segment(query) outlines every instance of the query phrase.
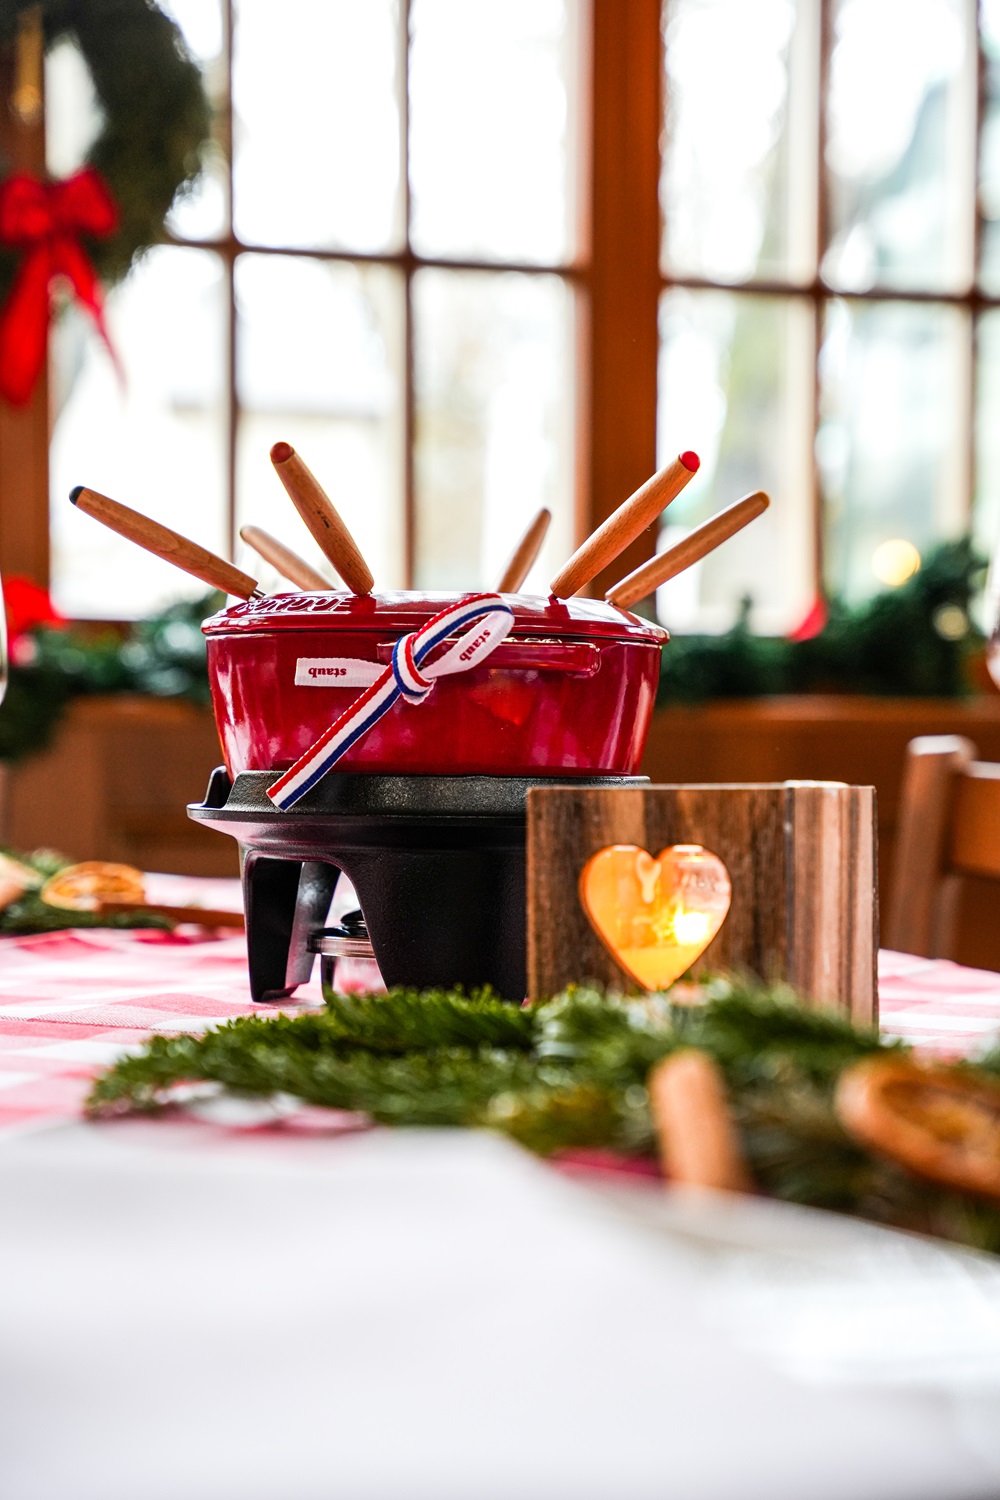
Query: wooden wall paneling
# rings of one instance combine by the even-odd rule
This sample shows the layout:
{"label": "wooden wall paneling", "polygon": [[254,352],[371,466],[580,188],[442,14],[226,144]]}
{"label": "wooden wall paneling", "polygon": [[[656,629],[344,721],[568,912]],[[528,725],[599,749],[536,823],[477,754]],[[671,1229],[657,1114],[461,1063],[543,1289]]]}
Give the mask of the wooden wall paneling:
{"label": "wooden wall paneling", "polygon": [[592,979],[617,988],[633,988],[591,928],[580,905],[577,886],[584,863],[601,848],[616,844],[635,844],[655,855],[673,843],[698,843],[720,856],[729,871],[734,896],[726,922],[697,965],[697,969],[748,971],[767,981],[786,980],[815,1002],[847,1009],[858,1022],[869,1023],[876,1015],[875,960],[877,941],[874,797],[870,787],[705,784],[612,790],[574,788],[538,789],[529,792],[527,820],[527,951],[529,996],[537,999],[553,994],[570,982]]}
{"label": "wooden wall paneling", "polygon": [[[591,0],[590,67],[592,109],[589,160],[590,191],[588,297],[584,326],[582,441],[584,445],[585,535],[607,518],[655,469],[660,223],[658,197],[662,95],[661,10],[659,0]],[[595,597],[651,556],[655,547],[655,527],[631,544],[585,591]]]}
{"label": "wooden wall paneling", "polygon": [[124,696],[81,698],[72,703],[52,748],[11,769],[5,839],[16,848],[54,847],[77,859],[103,858],[127,862],[145,869],[214,876],[239,874],[235,843],[190,821],[185,814],[186,803],[202,799],[210,772],[222,759],[211,713],[186,703]]}

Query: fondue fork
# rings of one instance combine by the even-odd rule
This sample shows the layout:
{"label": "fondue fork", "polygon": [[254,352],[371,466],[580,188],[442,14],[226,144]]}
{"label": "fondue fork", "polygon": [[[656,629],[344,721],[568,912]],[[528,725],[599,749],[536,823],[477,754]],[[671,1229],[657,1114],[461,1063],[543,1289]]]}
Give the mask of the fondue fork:
{"label": "fondue fork", "polygon": [[106,526],[141,547],[213,587],[246,600],[265,597],[257,582],[247,574],[195,542],[142,514],[100,493],[78,485],[70,493],[70,498],[79,510],[102,522]]}
{"label": "fondue fork", "polygon": [[652,476],[604,521],[572,556],[551,584],[551,593],[558,597],[567,598],[581,591],[637,537],[645,530],[688,483],[701,464],[698,456],[689,450]]}
{"label": "fondue fork", "polygon": [[302,590],[313,591],[332,591],[335,587],[308,562],[264,529],[251,525],[247,525],[240,528],[240,537],[267,562],[271,564],[282,576]]}
{"label": "fondue fork", "polygon": [[765,511],[770,503],[768,495],[761,490],[739,500],[704,523],[677,544],[640,567],[614,585],[605,595],[606,601],[624,609],[653,593],[662,584],[703,558]]}
{"label": "fondue fork", "polygon": [[347,527],[322,487],[291,445],[278,441],[270,450],[271,461],[289,496],[322,551],[351,591],[359,595],[371,594],[374,584],[373,576]]}
{"label": "fondue fork", "polygon": [[551,512],[543,506],[538,512],[522,536],[506,564],[494,591],[500,593],[515,592],[519,590],[536,559],[545,537],[551,520]]}

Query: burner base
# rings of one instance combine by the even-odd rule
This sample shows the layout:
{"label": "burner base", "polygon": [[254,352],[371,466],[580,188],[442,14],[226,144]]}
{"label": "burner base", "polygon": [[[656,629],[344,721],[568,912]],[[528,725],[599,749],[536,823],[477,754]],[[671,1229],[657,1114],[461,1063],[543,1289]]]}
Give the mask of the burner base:
{"label": "burner base", "polygon": [[[278,1001],[310,978],[314,957],[309,938],[322,927],[341,871],[355,887],[377,963],[386,985],[474,989],[488,985],[505,998],[520,1002],[526,993],[525,914],[525,800],[530,787],[567,784],[565,778],[422,777],[367,775],[328,776],[291,812],[278,812],[265,795],[279,773],[245,772],[232,784],[222,768],[213,773],[204,803],[188,806],[189,817],[236,838],[240,846],[252,997],[258,1001]],[[605,787],[645,785],[643,777],[574,778],[574,784]]]}

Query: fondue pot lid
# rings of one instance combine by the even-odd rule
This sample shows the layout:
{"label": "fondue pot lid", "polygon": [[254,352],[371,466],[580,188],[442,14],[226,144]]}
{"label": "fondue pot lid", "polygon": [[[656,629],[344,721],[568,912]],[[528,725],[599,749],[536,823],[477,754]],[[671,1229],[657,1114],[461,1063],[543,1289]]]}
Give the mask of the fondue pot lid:
{"label": "fondue pot lid", "polygon": [[[403,591],[361,596],[346,592],[325,591],[278,594],[241,603],[223,610],[205,621],[202,628],[207,636],[278,631],[354,632],[368,630],[401,634],[416,630],[435,614],[466,596],[456,593]],[[667,631],[652,622],[603,601],[581,598],[567,599],[515,594],[502,596],[515,612],[514,637],[538,636],[592,639],[601,638],[659,645],[668,639]]]}

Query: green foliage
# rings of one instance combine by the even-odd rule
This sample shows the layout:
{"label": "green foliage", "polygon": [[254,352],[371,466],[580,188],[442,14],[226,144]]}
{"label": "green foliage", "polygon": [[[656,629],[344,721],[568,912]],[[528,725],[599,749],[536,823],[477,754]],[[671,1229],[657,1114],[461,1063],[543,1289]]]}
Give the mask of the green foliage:
{"label": "green foliage", "polygon": [[[164,239],[163,222],[177,193],[188,188],[198,172],[212,120],[199,68],[188,54],[177,26],[150,0],[42,0],[46,48],[67,35],[77,43],[89,70],[104,123],[87,159],[105,177],[120,211],[120,227],[113,237],[88,243],[88,250],[103,281],[110,284],[121,279],[143,249]],[[16,35],[19,14],[34,0],[0,0],[0,43]],[[21,256],[0,250],[0,300],[6,296]]]}
{"label": "green foliage", "polygon": [[95,1117],[168,1106],[175,1085],[205,1082],[248,1095],[289,1094],[313,1104],[361,1112],[392,1125],[454,1125],[496,1128],[543,1155],[568,1148],[599,1147],[634,1155],[656,1154],[646,1083],[650,1068],[677,1046],[700,1046],[716,1059],[725,1072],[733,1113],[757,1182],[767,1194],[936,1234],[1000,1252],[1000,1208],[920,1181],[847,1137],[833,1111],[833,1090],[844,1066],[873,1052],[900,1049],[834,1015],[805,1008],[786,992],[719,980],[706,987],[706,1004],[675,1006],[668,994],[630,1000],[586,987],[572,987],[547,1003],[515,1009],[492,996],[396,989],[384,996],[332,996],[324,1012],[238,1019],[200,1036],[158,1037],[96,1079],[87,1107]]}
{"label": "green foliage", "polygon": [[149,928],[168,929],[172,925],[163,918],[146,913],[100,914],[59,909],[48,905],[40,899],[39,889],[45,880],[71,863],[65,856],[55,851],[42,849],[26,855],[5,848],[1,852],[34,870],[38,883],[0,912],[0,935],[27,934],[56,931],[72,928]]}
{"label": "green foliage", "polygon": [[182,698],[202,705],[209,701],[205,643],[199,623],[223,604],[224,596],[214,591],[196,600],[176,603],[151,619],[136,623],[124,639],[112,630],[96,636],[81,628],[38,627],[27,636],[19,661],[11,665],[7,693],[0,707],[0,761],[15,761],[42,748],[49,742],[70,699],[87,694],[139,693]]}
{"label": "green foliage", "polygon": [[887,590],[853,611],[834,600],[826,627],[814,638],[802,641],[754,636],[749,629],[750,600],[745,600],[735,627],[723,636],[675,635],[664,651],[658,702],[813,692],[846,692],[879,695],[957,697],[968,692],[967,660],[984,639],[969,617],[970,604],[981,585],[985,564],[968,538],[938,546],[912,578],[898,588]]}

